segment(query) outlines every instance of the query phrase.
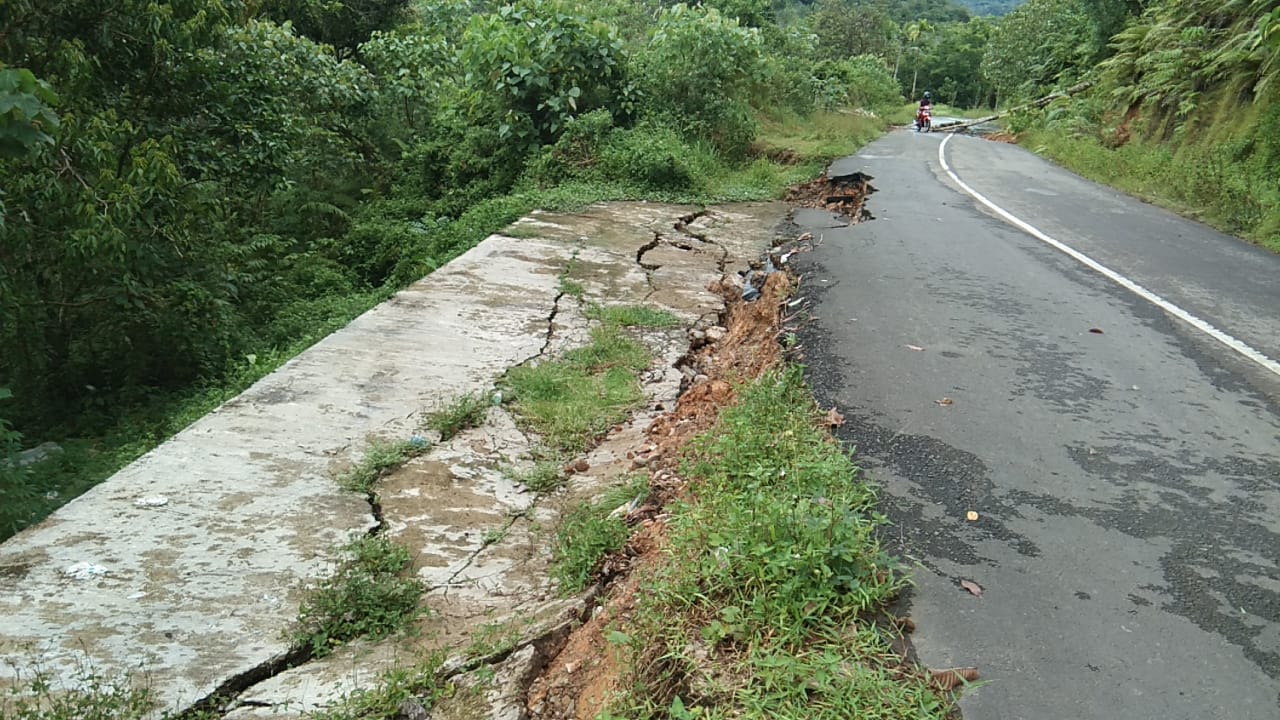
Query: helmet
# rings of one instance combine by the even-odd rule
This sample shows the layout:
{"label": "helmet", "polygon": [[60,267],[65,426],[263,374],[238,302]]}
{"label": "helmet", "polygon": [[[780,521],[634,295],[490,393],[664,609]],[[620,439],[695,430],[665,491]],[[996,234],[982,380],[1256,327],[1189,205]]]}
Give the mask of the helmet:
{"label": "helmet", "polygon": [[923,97],[926,99],[931,99],[931,94],[928,90],[923,93]]}

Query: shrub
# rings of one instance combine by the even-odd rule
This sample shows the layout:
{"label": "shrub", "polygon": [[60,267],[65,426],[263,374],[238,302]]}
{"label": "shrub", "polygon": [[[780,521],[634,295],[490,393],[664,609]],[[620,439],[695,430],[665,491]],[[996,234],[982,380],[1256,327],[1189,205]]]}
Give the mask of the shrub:
{"label": "shrub", "polygon": [[600,155],[600,168],[607,177],[657,189],[686,189],[694,186],[698,173],[697,163],[700,153],[685,142],[679,134],[667,127],[653,124],[646,124],[633,129],[615,131],[602,149]]}
{"label": "shrub", "polygon": [[688,136],[707,140],[729,157],[743,157],[756,131],[747,100],[752,85],[762,68],[761,43],[758,30],[743,27],[735,20],[726,18],[713,8],[693,7],[679,4],[661,11],[648,43],[638,55],[634,67],[645,98],[644,113],[666,119]]}

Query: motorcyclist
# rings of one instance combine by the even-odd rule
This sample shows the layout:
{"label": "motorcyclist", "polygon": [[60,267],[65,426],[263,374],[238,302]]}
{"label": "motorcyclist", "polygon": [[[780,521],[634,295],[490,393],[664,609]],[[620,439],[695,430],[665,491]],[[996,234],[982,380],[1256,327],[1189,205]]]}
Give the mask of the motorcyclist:
{"label": "motorcyclist", "polygon": [[916,128],[922,128],[926,123],[926,114],[931,115],[932,109],[931,92],[925,91],[920,102],[916,118]]}

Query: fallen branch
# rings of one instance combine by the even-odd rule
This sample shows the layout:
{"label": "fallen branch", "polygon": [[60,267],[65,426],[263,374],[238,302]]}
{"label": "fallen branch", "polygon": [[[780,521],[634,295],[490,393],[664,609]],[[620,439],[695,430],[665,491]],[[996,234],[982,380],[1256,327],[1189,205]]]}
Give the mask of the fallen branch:
{"label": "fallen branch", "polygon": [[991,115],[976,119],[936,128],[942,132],[953,132],[984,123],[993,121],[1002,117],[1007,114],[1033,108],[1042,108],[1056,100],[1064,99],[1092,87],[1092,81],[1084,81],[1063,91],[1058,91],[1035,100]]}

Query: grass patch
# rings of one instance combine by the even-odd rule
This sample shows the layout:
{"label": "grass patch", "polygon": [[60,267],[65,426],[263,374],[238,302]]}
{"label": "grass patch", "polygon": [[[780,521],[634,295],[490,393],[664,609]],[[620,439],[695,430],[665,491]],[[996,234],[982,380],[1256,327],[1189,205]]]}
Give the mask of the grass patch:
{"label": "grass patch", "polygon": [[537,493],[549,492],[561,486],[565,479],[562,464],[557,460],[538,460],[530,470],[519,472],[512,472],[508,475],[512,480],[524,485],[531,490]]}
{"label": "grass patch", "polygon": [[416,579],[404,576],[403,572],[410,564],[410,551],[383,537],[367,536],[354,540],[342,549],[343,558],[334,574],[320,583],[301,604],[297,625],[290,638],[294,645],[308,647],[317,658],[327,655],[341,643],[362,636],[376,641],[408,626],[422,612],[418,604],[425,589]]}
{"label": "grass patch", "polygon": [[802,176],[787,184],[814,178],[823,169],[813,163],[824,164],[833,159],[853,154],[867,143],[883,134],[886,124],[885,119],[859,112],[824,111],[816,113],[810,118],[802,121],[792,116],[763,119],[756,140],[760,147],[789,150],[805,163],[795,168]]}
{"label": "grass patch", "polygon": [[604,306],[597,304],[590,304],[583,310],[586,317],[600,321],[607,325],[650,328],[668,328],[680,325],[680,320],[672,313],[663,309],[640,305]]}
{"label": "grass patch", "polygon": [[0,718],[7,720],[141,720],[155,708],[153,694],[149,689],[137,687],[125,680],[108,678],[86,669],[76,678],[74,690],[60,686],[46,673],[37,668],[31,674],[30,679],[4,691],[5,695],[0,698]]}
{"label": "grass patch", "polygon": [[466,655],[471,658],[479,658],[488,657],[512,650],[518,645],[522,636],[521,629],[515,621],[486,623],[473,633],[472,639],[466,650]]}
{"label": "grass patch", "polygon": [[484,393],[469,393],[459,397],[444,407],[430,413],[424,421],[424,426],[439,433],[442,441],[447,441],[463,430],[478,427],[483,424],[491,403],[490,397]]}
{"label": "grass patch", "polygon": [[585,589],[590,583],[605,556],[623,548],[630,532],[621,516],[610,516],[613,510],[636,497],[647,494],[646,478],[639,474],[627,485],[611,489],[598,501],[579,505],[568,512],[559,525],[553,547],[553,561],[551,572],[562,594],[570,595]]}
{"label": "grass patch", "polygon": [[636,374],[651,364],[651,354],[644,346],[615,326],[594,327],[589,345],[568,351],[562,359],[545,361],[537,365],[513,368],[507,375],[503,384],[517,417],[540,435],[542,442],[552,453],[562,456],[576,454],[584,450],[644,401]]}
{"label": "grass patch", "polygon": [[366,449],[364,455],[356,466],[338,476],[337,480],[340,487],[346,490],[371,494],[378,480],[388,471],[398,467],[408,460],[424,453],[429,449],[429,445],[423,440],[416,438],[410,440],[395,442],[372,441]]}
{"label": "grass patch", "polygon": [[852,460],[823,430],[799,367],[772,371],[741,392],[738,404],[725,410],[715,428],[691,444],[683,471],[695,479],[693,500],[675,505],[667,533],[673,558],[641,592],[630,638],[646,641],[627,643],[627,687],[634,688],[610,710],[625,717],[706,717],[842,719],[852,717],[943,718],[948,707],[922,677],[901,676],[898,658],[867,617],[883,606],[906,583],[877,542],[875,530],[886,521],[874,510],[875,490],[860,478]]}
{"label": "grass patch", "polygon": [[445,658],[444,653],[436,653],[408,666],[396,667],[384,673],[375,686],[351,693],[334,705],[308,715],[313,720],[365,720],[371,718],[393,718],[402,717],[401,708],[406,701],[415,700],[428,712],[439,700],[451,695],[454,689],[450,683],[441,680],[440,674]]}

